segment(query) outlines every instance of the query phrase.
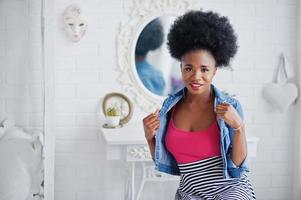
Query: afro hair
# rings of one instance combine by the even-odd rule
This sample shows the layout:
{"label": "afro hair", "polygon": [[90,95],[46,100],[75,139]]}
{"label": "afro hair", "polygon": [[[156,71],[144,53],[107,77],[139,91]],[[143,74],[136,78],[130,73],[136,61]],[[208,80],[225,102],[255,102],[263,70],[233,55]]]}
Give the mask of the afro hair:
{"label": "afro hair", "polygon": [[167,37],[167,45],[170,52],[171,56],[180,61],[184,55],[189,52],[195,50],[206,50],[210,52],[213,56],[216,63],[216,67],[225,67],[229,65],[230,60],[236,53],[238,48],[237,43],[237,38],[232,27],[227,18],[211,11],[207,12],[199,11],[190,11],[177,18],[171,27]]}
{"label": "afro hair", "polygon": [[136,45],[135,54],[141,56],[145,56],[150,50],[154,50],[160,47],[162,44],[164,40],[163,26],[159,20],[160,19],[156,19],[152,21],[144,28],[139,37]]}

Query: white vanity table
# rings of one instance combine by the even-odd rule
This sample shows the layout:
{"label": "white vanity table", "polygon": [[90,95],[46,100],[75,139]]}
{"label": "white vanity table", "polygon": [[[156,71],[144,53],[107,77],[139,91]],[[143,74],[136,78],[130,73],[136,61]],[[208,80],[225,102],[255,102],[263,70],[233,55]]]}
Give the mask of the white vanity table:
{"label": "white vanity table", "polygon": [[[179,176],[173,176],[163,173],[154,170],[154,166],[148,146],[144,136],[142,121],[138,122],[131,122],[125,125],[121,128],[111,129],[101,128],[100,135],[105,140],[106,146],[106,156],[107,160],[121,160],[127,163],[129,168],[130,168],[131,174],[128,175],[130,180],[130,185],[127,186],[127,188],[125,200],[139,200],[143,187],[145,182],[150,181],[162,181],[179,180]],[[250,159],[256,157],[256,153],[257,145],[259,138],[255,137],[247,137],[248,149],[248,155]],[[142,167],[143,173],[141,178],[141,182],[137,191],[135,181],[136,171],[137,167]],[[150,164],[152,165],[145,165]]]}
{"label": "white vanity table", "polygon": [[[101,128],[100,135],[104,138],[106,145],[106,156],[107,160],[121,160],[127,163],[130,170],[131,174],[129,174],[130,185],[126,185],[125,198],[127,200],[132,200],[139,199],[144,186],[144,183],[148,181],[162,181],[179,180],[178,176],[173,176],[155,171],[154,169],[154,165],[148,165],[153,163],[146,140],[145,140],[142,122],[131,122],[125,125],[121,128],[111,129],[105,128]],[[142,167],[142,174],[141,181],[137,192],[136,185],[135,180],[137,167]]]}

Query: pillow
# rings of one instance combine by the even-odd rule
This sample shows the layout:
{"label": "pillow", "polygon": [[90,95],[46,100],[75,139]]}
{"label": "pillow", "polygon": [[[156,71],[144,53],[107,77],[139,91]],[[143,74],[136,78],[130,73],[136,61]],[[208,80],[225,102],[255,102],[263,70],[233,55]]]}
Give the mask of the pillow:
{"label": "pillow", "polygon": [[41,184],[43,180],[43,166],[42,153],[40,148],[34,148],[33,143],[32,136],[24,132],[21,128],[15,127],[11,127],[4,132],[4,136],[0,140],[0,184],[0,194],[1,200],[24,200],[33,199],[33,194],[39,193]]}

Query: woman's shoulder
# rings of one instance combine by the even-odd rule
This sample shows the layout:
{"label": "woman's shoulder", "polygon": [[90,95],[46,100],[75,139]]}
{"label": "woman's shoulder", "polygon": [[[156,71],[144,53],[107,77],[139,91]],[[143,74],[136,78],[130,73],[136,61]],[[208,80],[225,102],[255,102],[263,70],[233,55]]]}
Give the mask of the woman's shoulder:
{"label": "woman's shoulder", "polygon": [[161,107],[159,114],[159,116],[166,114],[170,109],[171,107],[171,105],[173,105],[177,102],[183,97],[185,90],[185,88],[184,88],[180,89],[180,90],[173,94],[169,94],[164,100]]}
{"label": "woman's shoulder", "polygon": [[236,95],[230,95],[229,93],[222,91],[221,90],[218,97],[220,100],[220,101],[228,103],[235,107],[239,104],[240,104],[240,103]]}
{"label": "woman's shoulder", "polygon": [[172,95],[168,95],[164,100],[160,109],[159,113],[159,117],[165,114],[166,112],[167,114],[168,109],[172,103],[174,98]]}

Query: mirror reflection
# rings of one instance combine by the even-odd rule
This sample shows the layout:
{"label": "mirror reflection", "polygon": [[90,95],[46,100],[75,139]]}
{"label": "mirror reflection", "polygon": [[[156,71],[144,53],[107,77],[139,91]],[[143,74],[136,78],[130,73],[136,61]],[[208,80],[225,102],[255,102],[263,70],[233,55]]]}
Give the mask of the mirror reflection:
{"label": "mirror reflection", "polygon": [[147,24],[143,29],[138,38],[135,49],[135,65],[137,73],[144,87],[148,90],[154,94],[161,96],[165,96],[169,94],[173,93],[179,89],[183,86],[181,79],[181,75],[179,63],[174,59],[170,55],[168,51],[166,43],[167,39],[167,34],[171,25],[176,17],[174,16],[169,16],[165,15],[154,19]]}

